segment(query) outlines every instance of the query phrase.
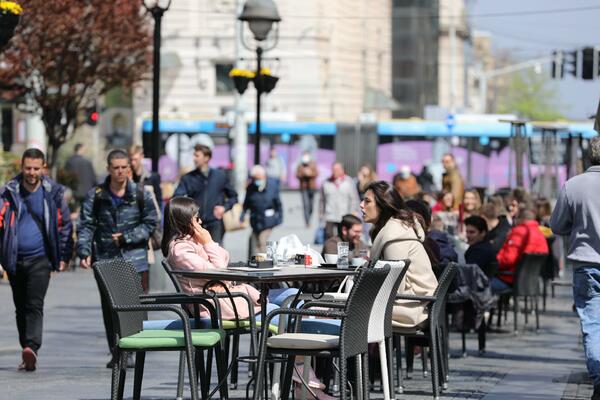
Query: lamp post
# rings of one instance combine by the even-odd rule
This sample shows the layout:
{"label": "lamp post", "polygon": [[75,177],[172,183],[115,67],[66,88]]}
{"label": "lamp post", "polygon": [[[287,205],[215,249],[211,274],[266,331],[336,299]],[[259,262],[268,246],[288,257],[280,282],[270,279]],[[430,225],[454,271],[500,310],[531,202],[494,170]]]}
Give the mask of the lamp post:
{"label": "lamp post", "polygon": [[[260,164],[260,140],[261,138],[260,103],[261,94],[265,91],[264,80],[261,73],[262,65],[262,55],[264,51],[270,50],[276,46],[278,38],[278,26],[281,19],[278,13],[277,8],[273,0],[248,0],[244,5],[242,12],[237,19],[243,22],[247,22],[257,44],[255,49],[257,58],[257,67],[254,81],[257,94],[256,103],[256,125],[254,141],[254,165]],[[266,40],[274,23],[277,23],[273,42],[269,45],[263,47],[262,43]],[[242,43],[248,50],[253,50],[244,40],[244,35],[242,34]]]}
{"label": "lamp post", "polygon": [[151,147],[152,171],[158,173],[160,150],[159,117],[160,81],[160,57],[161,35],[161,21],[164,13],[169,9],[172,0],[143,0],[143,4],[147,11],[150,12],[154,20],[153,47],[153,87],[152,120]]}

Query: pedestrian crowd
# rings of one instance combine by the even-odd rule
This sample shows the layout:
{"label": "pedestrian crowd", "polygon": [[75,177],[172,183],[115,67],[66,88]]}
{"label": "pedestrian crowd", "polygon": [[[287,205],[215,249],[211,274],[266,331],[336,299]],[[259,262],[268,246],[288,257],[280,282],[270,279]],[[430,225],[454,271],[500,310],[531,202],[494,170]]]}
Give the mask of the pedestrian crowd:
{"label": "pedestrian crowd", "polygon": [[[77,220],[73,222],[65,197],[65,188],[48,177],[45,172],[45,154],[31,148],[22,154],[21,172],[0,189],[0,262],[7,273],[13,293],[22,357],[19,370],[35,371],[42,337],[44,299],[53,271],[63,271],[76,255],[80,267],[87,269],[96,261],[121,257],[131,262],[138,271],[143,291],[149,289],[148,272],[154,250],[161,250],[173,269],[197,271],[228,266],[229,254],[222,246],[225,232],[224,217],[240,202],[242,211],[234,217],[242,222],[249,212],[252,232],[249,255],[265,252],[273,229],[284,222],[284,209],[280,197],[282,181],[287,175],[285,164],[273,148],[265,166],[257,165],[250,170],[244,201],[240,200],[225,171],[209,166],[213,151],[205,145],[195,145],[193,156],[195,168],[181,177],[172,199],[164,204],[159,175],[143,168],[143,148],[134,145],[128,151],[117,149],[109,152],[106,160],[107,178],[99,184],[91,164],[83,155],[83,146],[77,144],[65,167],[78,177],[73,194],[80,207]],[[317,192],[318,236],[326,260],[337,253],[340,243],[348,243],[351,259],[389,260],[410,259],[411,265],[399,288],[399,293],[420,296],[433,296],[444,268],[451,262],[475,264],[488,276],[492,293],[499,295],[511,290],[517,266],[525,253],[549,254],[563,247],[548,239],[557,235],[564,235],[568,248],[566,258],[575,268],[574,283],[575,306],[580,315],[589,370],[600,399],[600,331],[595,323],[600,305],[600,238],[600,201],[588,189],[600,185],[600,138],[590,141],[592,168],[568,181],[563,188],[553,212],[550,201],[520,188],[489,193],[475,188],[466,188],[453,154],[445,154],[441,161],[444,168],[441,191],[436,191],[431,175],[425,168],[417,177],[406,166],[389,182],[378,180],[375,171],[368,164],[359,169],[356,178],[350,177],[341,162],[333,163],[330,176],[317,187],[318,167],[310,152],[302,153],[296,170],[306,227],[310,227]],[[395,303],[392,320],[399,327],[418,327],[426,321],[427,313],[423,302],[402,300]],[[108,303],[100,296],[109,350],[114,348],[114,328]],[[249,284],[230,286],[230,292],[244,292],[254,303],[254,311],[260,311],[259,292]],[[199,291],[205,282],[180,277],[181,288],[189,292]],[[223,318],[234,318],[230,302],[222,301]],[[245,317],[244,305],[240,303],[237,307]],[[270,301],[277,307],[274,295]]]}

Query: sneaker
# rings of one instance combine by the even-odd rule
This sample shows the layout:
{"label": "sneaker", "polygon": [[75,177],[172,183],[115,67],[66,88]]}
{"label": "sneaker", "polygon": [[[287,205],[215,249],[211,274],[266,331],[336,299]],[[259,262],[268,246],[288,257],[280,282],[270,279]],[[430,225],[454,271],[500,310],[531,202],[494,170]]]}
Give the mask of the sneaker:
{"label": "sneaker", "polygon": [[35,352],[29,347],[25,347],[22,352],[22,362],[17,369],[21,370],[30,371],[35,371],[37,362],[37,356]]}

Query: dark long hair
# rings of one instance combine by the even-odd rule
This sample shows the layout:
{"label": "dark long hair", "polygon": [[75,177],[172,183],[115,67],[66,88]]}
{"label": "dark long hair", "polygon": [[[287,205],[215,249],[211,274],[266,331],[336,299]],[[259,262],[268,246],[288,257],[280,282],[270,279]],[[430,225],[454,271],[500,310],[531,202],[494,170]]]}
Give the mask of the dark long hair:
{"label": "dark long hair", "polygon": [[164,211],[164,231],[161,246],[161,251],[166,258],[168,254],[169,245],[172,240],[190,235],[193,235],[192,220],[198,213],[199,207],[196,201],[188,197],[174,197],[167,204]]}
{"label": "dark long hair", "polygon": [[374,196],[375,202],[379,210],[379,217],[374,224],[370,234],[372,240],[374,241],[377,235],[389,220],[391,218],[399,219],[407,226],[413,229],[418,238],[418,230],[415,219],[423,226],[422,217],[407,208],[403,199],[394,188],[384,181],[371,182],[367,187],[365,191],[371,191]]}

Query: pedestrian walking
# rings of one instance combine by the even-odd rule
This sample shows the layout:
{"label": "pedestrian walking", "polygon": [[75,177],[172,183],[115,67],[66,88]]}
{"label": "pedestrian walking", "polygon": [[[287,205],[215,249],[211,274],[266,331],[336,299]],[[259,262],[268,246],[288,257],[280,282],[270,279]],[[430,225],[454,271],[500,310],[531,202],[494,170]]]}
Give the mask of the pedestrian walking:
{"label": "pedestrian walking", "polygon": [[283,159],[278,153],[276,148],[273,145],[270,149],[269,158],[267,161],[265,166],[267,177],[275,179],[279,181],[282,186],[287,180],[287,169],[285,163]]}
{"label": "pedestrian walking", "polygon": [[591,166],[583,173],[568,180],[562,188],[550,220],[550,227],[555,235],[565,236],[568,247],[567,261],[573,268],[573,293],[577,312],[580,318],[587,368],[594,385],[592,400],[600,400],[600,326],[597,322],[600,318],[600,200],[596,191],[590,189],[600,187],[600,137],[596,136],[590,140],[588,149]]}
{"label": "pedestrian walking", "polygon": [[163,200],[161,186],[161,176],[156,172],[151,172],[147,171],[143,164],[144,157],[144,151],[142,146],[134,145],[128,149],[129,156],[131,161],[131,177],[134,182],[142,185],[147,190],[151,190],[159,208],[162,209]]}
{"label": "pedestrian walking", "polygon": [[85,196],[90,189],[96,185],[97,179],[95,171],[91,161],[84,156],[86,148],[83,144],[77,143],[74,147],[74,154],[68,158],[65,164],[65,170],[77,179],[77,184],[74,192],[74,196],[78,204],[80,205],[85,197]]}
{"label": "pedestrian walking", "polygon": [[342,221],[342,217],[347,214],[351,214],[358,215],[360,201],[356,187],[352,179],[346,175],[343,165],[339,162],[335,162],[332,166],[332,174],[330,178],[324,182],[321,189],[321,193],[319,215],[321,220],[325,222],[325,240],[337,234],[337,226]]}
{"label": "pedestrian walking", "polygon": [[304,217],[306,227],[310,227],[310,219],[313,213],[314,197],[317,187],[316,181],[318,174],[317,165],[308,152],[304,152],[301,157],[300,162],[297,168],[296,175],[298,180],[302,198]]}
{"label": "pedestrian walking", "polygon": [[280,196],[279,181],[274,178],[267,177],[265,169],[262,166],[256,165],[251,169],[251,181],[246,189],[246,196],[243,205],[243,210],[240,220],[243,220],[244,216],[247,211],[251,212],[250,222],[252,229],[252,243],[251,250],[253,249],[254,253],[266,251],[266,243],[274,227],[281,224],[283,219],[283,211]]}
{"label": "pedestrian walking", "polygon": [[20,344],[22,348],[22,361],[18,367],[19,370],[32,371],[36,369],[38,352],[42,344],[44,302],[52,271],[63,271],[71,258],[73,244],[70,211],[64,198],[64,187],[44,176],[45,162],[45,154],[37,149],[28,149],[23,153],[21,161],[21,172],[0,189],[0,197],[3,204],[0,210],[0,233],[1,241],[0,262],[8,275],[16,311],[16,321]]}
{"label": "pedestrian walking", "polygon": [[462,203],[464,191],[464,181],[458,169],[454,156],[447,152],[442,158],[442,163],[445,170],[442,179],[442,188],[444,192],[451,192],[454,197],[453,207],[456,211]]}
{"label": "pedestrian walking", "polygon": [[209,147],[199,144],[194,147],[194,154],[193,156],[196,169],[188,173],[182,177],[174,193],[173,197],[182,196],[192,197],[200,206],[200,216],[203,222],[202,225],[210,234],[213,240],[222,245],[224,233],[223,214],[234,206],[238,200],[237,193],[232,186],[225,172],[219,169],[209,167],[209,162],[212,157],[212,151]]}
{"label": "pedestrian walking", "polygon": [[[144,291],[148,290],[148,262],[147,249],[150,236],[157,226],[158,216],[151,194],[129,179],[131,164],[127,152],[117,149],[110,152],[107,157],[107,169],[109,174],[104,183],[89,191],[82,205],[78,226],[77,254],[80,258],[80,267],[89,269],[93,261],[121,258],[132,262],[139,274]],[[101,295],[102,310],[108,344],[112,354],[115,345],[113,323],[108,301]],[[111,368],[114,361],[114,356],[106,367]]]}

